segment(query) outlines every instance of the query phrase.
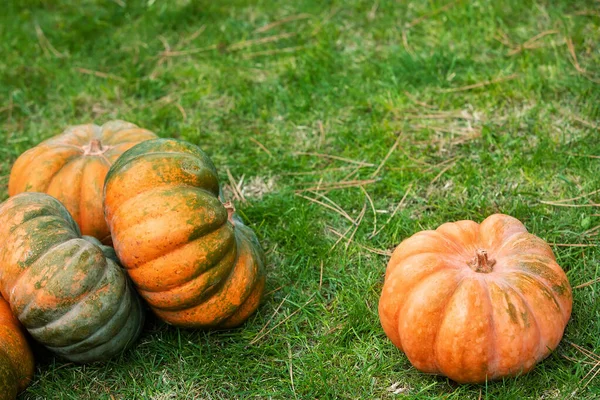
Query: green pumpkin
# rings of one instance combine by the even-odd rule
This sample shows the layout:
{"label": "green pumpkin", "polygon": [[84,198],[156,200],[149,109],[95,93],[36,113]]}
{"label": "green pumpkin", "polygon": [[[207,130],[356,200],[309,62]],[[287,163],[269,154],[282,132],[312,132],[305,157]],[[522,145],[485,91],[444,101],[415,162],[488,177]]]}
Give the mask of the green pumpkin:
{"label": "green pumpkin", "polygon": [[0,206],[0,240],[5,244],[0,250],[0,291],[8,301],[13,312],[31,336],[55,353],[71,361],[82,363],[105,360],[121,353],[135,341],[141,332],[144,319],[144,312],[140,301],[125,273],[111,253],[110,248],[99,247],[95,240],[83,239],[78,227],[64,206],[53,197],[40,193],[23,193],[10,198]]}

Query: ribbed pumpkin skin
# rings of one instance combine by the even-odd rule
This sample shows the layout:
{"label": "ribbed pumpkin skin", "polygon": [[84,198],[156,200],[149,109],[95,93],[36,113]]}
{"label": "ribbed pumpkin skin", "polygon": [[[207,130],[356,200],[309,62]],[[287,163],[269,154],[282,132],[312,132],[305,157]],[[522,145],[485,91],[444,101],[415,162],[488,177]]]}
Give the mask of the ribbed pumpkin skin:
{"label": "ribbed pumpkin skin", "polygon": [[63,205],[51,196],[41,193],[23,193],[10,198],[0,206],[0,241],[4,243],[0,251],[0,291],[21,323],[35,339],[57,354],[69,360],[82,363],[105,360],[122,352],[137,339],[141,331],[144,317],[141,303],[122,268],[111,258],[110,249],[82,238],[77,226]]}
{"label": "ribbed pumpkin skin", "polygon": [[102,197],[103,185],[108,169],[122,153],[141,141],[156,138],[155,134],[124,121],[110,121],[101,126],[90,124],[70,127],[63,133],[47,140],[22,154],[13,165],[9,180],[9,195],[12,196],[22,192],[44,192],[56,198],[66,207],[84,235],[94,236],[106,244],[110,244],[110,234],[103,215]]}
{"label": "ribbed pumpkin skin", "polygon": [[200,328],[227,328],[237,326],[246,320],[257,308],[264,288],[264,254],[253,231],[226,209],[219,199],[219,184],[216,170],[210,159],[198,147],[179,140],[156,139],[144,142],[127,151],[110,169],[105,184],[105,215],[111,231],[116,251],[141,295],[149,304],[157,315],[165,321],[176,326]]}
{"label": "ribbed pumpkin skin", "polygon": [[444,224],[435,230],[420,232],[405,240],[396,248],[388,264],[384,285],[379,304],[380,320],[386,334],[396,346],[406,354],[413,366],[424,372],[444,375],[460,383],[476,383],[524,373],[532,369],[536,363],[547,357],[560,341],[572,310],[572,291],[566,275],[557,263],[549,245],[539,238],[529,233],[520,221],[507,215],[494,214],[479,224],[472,221],[462,221]]}
{"label": "ribbed pumpkin skin", "polygon": [[7,302],[0,296],[0,400],[14,400],[19,392],[25,389],[29,384],[34,372],[34,361],[32,352],[22,331],[22,328],[18,321],[13,315]]}

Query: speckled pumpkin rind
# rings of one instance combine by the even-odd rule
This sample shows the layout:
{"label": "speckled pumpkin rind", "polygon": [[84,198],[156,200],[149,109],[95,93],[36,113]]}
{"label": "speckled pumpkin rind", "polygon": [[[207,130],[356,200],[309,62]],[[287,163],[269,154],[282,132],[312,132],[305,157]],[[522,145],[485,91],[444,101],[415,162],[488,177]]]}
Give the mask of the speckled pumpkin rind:
{"label": "speckled pumpkin rind", "polygon": [[64,132],[43,142],[22,154],[13,165],[9,180],[9,195],[12,196],[22,192],[44,192],[56,198],[66,207],[84,235],[94,236],[106,244],[110,242],[109,229],[104,219],[102,201],[103,184],[109,168],[122,153],[141,141],[156,138],[155,134],[130,123],[122,121],[110,121],[101,126],[90,124],[70,127]]}
{"label": "speckled pumpkin rind", "polygon": [[387,267],[385,281],[379,304],[379,315],[384,331],[394,344],[406,354],[413,366],[424,372],[444,375],[460,383],[476,383],[526,373],[555,349],[561,339],[572,310],[572,292],[567,277],[556,261],[550,246],[541,239],[529,233],[520,221],[507,215],[494,214],[479,224],[472,221],[461,221],[443,224],[434,231],[420,232],[405,240],[395,249]]}
{"label": "speckled pumpkin rind", "polygon": [[12,400],[16,399],[17,394],[26,388],[29,384],[32,378],[34,371],[34,361],[32,352],[26,339],[22,331],[22,327],[18,321],[13,315],[7,302],[0,296],[0,400]]}
{"label": "speckled pumpkin rind", "polygon": [[198,147],[182,141],[167,139],[157,139],[141,143],[128,151],[110,168],[105,185],[105,213],[113,238],[116,252],[136,286],[137,290],[161,319],[176,326],[199,328],[229,328],[242,324],[258,307],[265,283],[264,254],[253,231],[226,209],[219,197],[219,184],[216,169],[206,154]]}
{"label": "speckled pumpkin rind", "polygon": [[60,356],[72,361],[82,363],[105,360],[121,353],[135,341],[141,332],[144,316],[142,305],[124,271],[110,256],[110,250],[82,237],[77,226],[63,205],[51,196],[41,193],[23,193],[10,198],[0,206],[0,238],[5,244],[0,250],[0,291],[8,301],[13,312],[32,337]]}

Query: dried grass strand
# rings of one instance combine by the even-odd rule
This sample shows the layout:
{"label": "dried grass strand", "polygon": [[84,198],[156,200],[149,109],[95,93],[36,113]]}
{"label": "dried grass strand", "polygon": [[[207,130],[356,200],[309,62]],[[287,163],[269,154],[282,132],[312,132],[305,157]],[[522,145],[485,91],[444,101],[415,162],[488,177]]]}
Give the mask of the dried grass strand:
{"label": "dried grass strand", "polygon": [[415,97],[409,92],[405,90],[404,93],[410,100],[416,104],[421,106],[425,108],[434,109],[438,108],[436,107],[428,104],[419,100]]}
{"label": "dried grass strand", "polygon": [[284,48],[267,50],[244,54],[241,58],[248,59],[256,57],[265,56],[267,56],[276,54],[287,53],[293,53],[297,51],[305,48],[305,46],[291,46],[293,47],[288,47]]}
{"label": "dried grass strand", "polygon": [[290,314],[281,321],[260,336],[257,335],[249,344],[249,345],[253,345],[271,332],[282,324],[286,322],[288,320],[293,316],[299,312],[305,307],[313,301],[316,294],[317,293],[313,293],[310,297],[308,301],[306,302],[296,310]]}
{"label": "dried grass strand", "polygon": [[358,217],[357,218],[357,222],[351,234],[346,243],[346,244],[345,248],[347,249],[350,243],[352,242],[355,235],[363,219],[366,212],[367,207],[367,203],[365,202],[361,211]]}
{"label": "dried grass strand", "polygon": [[326,158],[335,160],[342,161],[353,164],[360,165],[366,167],[374,167],[375,165],[373,164],[360,161],[358,161],[343,157],[320,153],[312,152],[295,152],[294,155],[315,156],[315,157]]}
{"label": "dried grass strand", "polygon": [[377,168],[370,177],[373,178],[378,175],[378,174],[381,170],[390,157],[397,147],[399,143],[402,136],[402,132],[399,132],[396,139],[393,144],[389,149],[387,153]]}
{"label": "dried grass strand", "polygon": [[258,336],[263,332],[264,332],[267,327],[275,317],[277,314],[277,313],[283,304],[287,299],[289,296],[289,292],[282,300],[276,308],[271,316],[263,326],[256,336]]}
{"label": "dried grass strand", "polygon": [[403,205],[406,199],[412,188],[412,182],[407,188],[403,196],[398,204],[397,204],[392,213],[388,219],[381,228],[370,237],[371,238],[375,237],[378,234],[389,224],[394,217],[398,211]]}
{"label": "dried grass strand", "polygon": [[297,190],[296,193],[299,193],[309,191],[328,191],[347,188],[354,187],[371,184],[377,182],[379,179],[370,179],[366,180],[356,180],[348,181],[332,182],[328,182],[324,184],[318,183],[318,186]]}
{"label": "dried grass strand", "polygon": [[373,215],[374,220],[373,223],[373,231],[372,235],[374,235],[377,230],[377,214],[372,197],[370,195],[366,189],[364,187],[360,186],[361,191],[364,193],[370,205]]}
{"label": "dried grass strand", "polygon": [[558,30],[548,30],[540,33],[534,36],[522,44],[508,52],[509,56],[515,55],[525,50],[529,50],[534,49],[538,47],[538,41],[543,38],[547,36],[560,33]]}
{"label": "dried grass strand", "polygon": [[278,34],[262,38],[247,40],[243,40],[239,42],[233,44],[227,47],[227,51],[233,51],[240,50],[245,48],[254,46],[260,44],[270,43],[293,37],[298,34],[295,32],[285,32]]}
{"label": "dried grass strand", "polygon": [[579,63],[573,42],[572,38],[568,37],[565,39],[567,46],[568,50],[571,57],[571,62],[575,69],[579,73],[589,80],[595,83],[600,83],[600,80],[595,79],[589,76],[587,70],[582,67]]}
{"label": "dried grass strand", "polygon": [[588,207],[600,207],[600,203],[584,204],[567,204],[550,201],[540,201],[540,203],[559,207],[583,208]]}
{"label": "dried grass strand", "polygon": [[600,189],[574,197],[565,199],[554,200],[551,202],[558,203],[562,203],[564,202],[577,200],[588,197],[597,193],[600,193]]}
{"label": "dried grass strand", "polygon": [[250,137],[250,141],[251,141],[254,143],[267,154],[271,158],[273,158],[273,154],[260,142],[257,139]]}
{"label": "dried grass strand", "polygon": [[253,33],[263,33],[268,31],[274,28],[290,22],[306,19],[312,18],[313,15],[306,13],[303,13],[295,15],[289,16],[274,22],[268,24],[256,29]]}
{"label": "dried grass strand", "polygon": [[335,212],[348,220],[354,225],[356,224],[355,220],[350,217],[343,209],[339,209],[323,202],[317,199],[312,198],[307,196],[305,196],[299,193],[295,193],[295,195],[320,205]]}
{"label": "dried grass strand", "polygon": [[600,282],[600,278],[596,278],[594,279],[579,285],[576,286],[572,289],[578,289],[590,286],[596,283]]}
{"label": "dried grass strand", "polygon": [[451,93],[471,90],[487,86],[494,84],[511,80],[515,79],[519,76],[517,73],[513,73],[513,74],[506,76],[493,79],[473,84],[455,88],[443,89],[439,89],[438,92],[445,93]]}
{"label": "dried grass strand", "polygon": [[430,183],[430,185],[433,185],[436,181],[440,179],[442,175],[446,172],[456,164],[456,162],[454,162],[448,165],[444,168],[434,177]]}
{"label": "dried grass strand", "polygon": [[127,81],[123,78],[119,76],[107,73],[92,70],[80,67],[76,67],[75,70],[81,73],[91,75],[102,78],[107,79],[111,79],[116,80],[121,82],[125,82]]}
{"label": "dried grass strand", "polygon": [[68,57],[68,55],[60,52],[55,48],[46,36],[38,23],[36,21],[35,26],[36,35],[40,46],[45,53],[49,52],[57,58],[64,58]]}
{"label": "dried grass strand", "polygon": [[[371,252],[380,255],[388,256],[388,257],[392,255],[392,253],[388,251],[372,248],[353,241],[354,244],[363,249],[369,252]],[[331,227],[327,228],[333,233],[339,237],[345,237],[341,233]]]}

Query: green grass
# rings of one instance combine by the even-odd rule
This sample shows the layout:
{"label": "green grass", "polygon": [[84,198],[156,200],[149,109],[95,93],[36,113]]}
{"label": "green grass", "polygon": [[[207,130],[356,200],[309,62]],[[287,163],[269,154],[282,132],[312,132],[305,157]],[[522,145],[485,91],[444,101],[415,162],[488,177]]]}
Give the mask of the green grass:
{"label": "green grass", "polygon": [[[5,199],[10,166],[21,152],[72,124],[126,119],[166,137],[178,137],[200,145],[212,158],[226,184],[228,168],[236,181],[242,177],[247,202],[236,202],[241,214],[257,232],[268,254],[267,294],[258,311],[242,328],[225,332],[202,332],[174,329],[151,317],[136,347],[107,364],[80,366],[68,364],[39,350],[35,381],[20,398],[77,399],[296,398],[600,399],[600,379],[583,378],[594,367],[567,340],[600,355],[600,283],[574,290],[574,312],[560,347],[528,375],[484,385],[457,385],[444,378],[420,374],[386,338],[378,322],[377,305],[387,259],[360,246],[388,251],[411,234],[456,219],[480,220],[497,211],[522,219],[529,230],[551,243],[598,243],[598,236],[585,231],[600,225],[600,207],[556,207],[540,202],[573,197],[599,189],[600,160],[586,156],[599,155],[600,87],[600,16],[597,1],[462,0],[444,9],[445,1],[340,0],[256,1],[87,1],[11,1],[0,17],[0,153],[1,199]],[[350,244],[339,242],[330,229],[345,233],[351,223],[332,211],[294,194],[299,189],[335,181],[369,180],[400,134],[398,145],[372,183],[363,185],[374,202],[375,215],[361,188],[351,187],[323,192],[356,219],[365,207],[364,217]],[[600,276],[600,252],[597,247],[552,247],[574,287]],[[297,152],[330,154],[373,164],[355,170],[355,164]],[[549,31],[530,48],[508,54],[534,36]],[[299,17],[260,33],[256,29],[291,16]],[[386,226],[386,220],[412,184],[403,206]],[[204,50],[161,58],[167,44],[171,51]],[[599,195],[572,201],[577,204],[599,203]],[[512,78],[469,89],[465,87],[505,77]],[[265,325],[269,333],[250,345]],[[566,41],[572,40],[579,72]],[[269,37],[271,42],[253,43],[248,41]],[[391,387],[406,389],[399,395],[387,389]],[[376,218],[379,234],[371,238]]]}

